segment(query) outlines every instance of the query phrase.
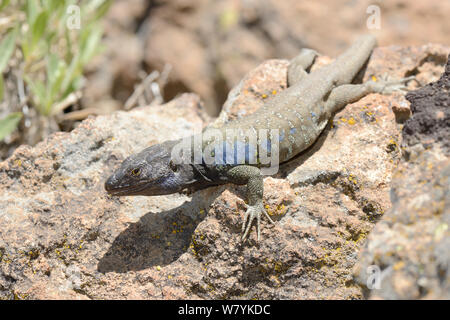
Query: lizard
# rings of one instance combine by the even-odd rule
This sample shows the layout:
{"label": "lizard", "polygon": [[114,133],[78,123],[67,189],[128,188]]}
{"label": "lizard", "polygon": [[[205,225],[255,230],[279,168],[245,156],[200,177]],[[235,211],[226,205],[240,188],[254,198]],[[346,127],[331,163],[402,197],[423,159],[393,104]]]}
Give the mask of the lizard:
{"label": "lizard", "polygon": [[[376,45],[376,38],[369,34],[360,37],[343,53],[331,63],[311,72],[307,72],[318,55],[315,50],[305,48],[294,58],[290,61],[287,72],[288,87],[277,95],[268,100],[262,107],[253,113],[224,124],[218,128],[206,127],[196,147],[193,143],[188,151],[188,161],[175,161],[174,150],[181,144],[182,139],[168,141],[153,145],[125,159],[120,166],[105,182],[105,188],[109,195],[124,196],[138,195],[151,196],[171,194],[187,189],[195,190],[228,183],[247,186],[247,197],[246,210],[242,227],[241,242],[248,238],[250,228],[256,219],[257,242],[260,240],[260,223],[262,214],[272,223],[274,222],[265,210],[263,203],[263,169],[269,165],[261,163],[262,154],[268,155],[277,154],[277,164],[286,162],[311,146],[323,131],[333,114],[347,105],[360,99],[370,93],[386,93],[405,88],[404,84],[414,77],[407,77],[393,82],[382,79],[373,79],[361,84],[351,83],[359,72],[363,71]],[[213,139],[207,134],[215,130],[224,135],[233,130],[241,130],[236,136],[242,135],[242,129],[258,132],[268,130],[277,134],[270,133],[266,138],[259,138],[255,141],[249,138],[239,139],[226,137],[225,142]],[[194,161],[194,150],[200,150],[200,156]],[[195,137],[191,136],[188,141],[195,141]],[[227,149],[230,143],[234,149]],[[238,152],[243,153],[238,160]]]}

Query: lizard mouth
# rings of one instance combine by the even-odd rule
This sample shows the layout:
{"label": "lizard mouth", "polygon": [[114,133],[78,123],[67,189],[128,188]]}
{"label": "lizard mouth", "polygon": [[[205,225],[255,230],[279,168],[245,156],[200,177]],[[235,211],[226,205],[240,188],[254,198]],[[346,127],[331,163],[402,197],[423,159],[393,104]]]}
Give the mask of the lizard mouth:
{"label": "lizard mouth", "polygon": [[105,183],[104,187],[108,194],[114,196],[120,196],[143,195],[159,195],[160,193],[154,191],[155,185],[163,180],[163,178],[160,178],[143,180],[139,182],[135,182],[136,184],[131,185],[129,184],[125,185],[121,185],[117,183],[117,179],[116,181],[113,175]]}
{"label": "lizard mouth", "polygon": [[147,188],[147,183],[143,183],[138,185],[128,186],[122,186],[116,187],[110,185],[112,184],[108,184],[108,180],[105,184],[105,189],[109,195],[116,196],[121,196],[134,195],[139,194],[139,193]]}

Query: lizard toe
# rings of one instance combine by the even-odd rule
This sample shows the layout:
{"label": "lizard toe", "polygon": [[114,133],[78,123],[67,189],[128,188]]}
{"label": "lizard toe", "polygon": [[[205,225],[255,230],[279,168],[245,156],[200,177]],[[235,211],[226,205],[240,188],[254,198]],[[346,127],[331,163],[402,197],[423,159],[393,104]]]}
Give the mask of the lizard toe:
{"label": "lizard toe", "polygon": [[248,238],[249,232],[252,224],[255,219],[256,219],[257,236],[257,241],[259,241],[261,237],[260,234],[262,233],[260,232],[261,226],[260,228],[261,220],[261,214],[264,213],[264,214],[273,225],[275,223],[274,222],[264,208],[262,202],[254,205],[249,205],[245,214],[245,215],[242,227],[242,232],[243,234],[241,239],[243,241]]}

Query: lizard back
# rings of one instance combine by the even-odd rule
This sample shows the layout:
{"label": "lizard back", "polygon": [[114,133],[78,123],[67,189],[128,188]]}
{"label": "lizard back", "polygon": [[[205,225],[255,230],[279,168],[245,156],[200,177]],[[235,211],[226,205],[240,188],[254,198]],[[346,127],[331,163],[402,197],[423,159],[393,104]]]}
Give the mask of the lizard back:
{"label": "lizard back", "polygon": [[[244,150],[253,154],[256,159],[253,164],[259,163],[261,147],[266,153],[274,143],[278,143],[280,163],[287,161],[313,144],[325,127],[332,114],[335,110],[327,110],[325,103],[326,98],[334,88],[340,85],[350,83],[367,60],[376,44],[375,38],[369,34],[360,38],[333,62],[309,74],[299,82],[288,88],[269,100],[257,111],[240,119],[227,123],[219,129],[225,138],[227,130],[248,131],[258,134],[262,131],[278,130],[278,141],[274,141],[274,137],[269,135],[267,142],[258,141],[258,149],[249,139],[245,140]],[[252,157],[247,155],[245,158],[247,163]],[[205,147],[212,142],[209,140],[204,143]],[[231,145],[236,143],[230,140]],[[234,153],[232,158],[237,158]]]}

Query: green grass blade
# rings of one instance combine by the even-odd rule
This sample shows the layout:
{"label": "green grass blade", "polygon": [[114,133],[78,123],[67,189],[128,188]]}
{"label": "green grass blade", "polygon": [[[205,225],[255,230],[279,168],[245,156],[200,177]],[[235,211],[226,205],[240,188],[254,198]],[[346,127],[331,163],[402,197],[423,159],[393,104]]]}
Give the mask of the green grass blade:
{"label": "green grass blade", "polygon": [[38,1],[36,0],[27,0],[26,3],[26,16],[29,26],[32,26],[35,20],[37,14],[38,8]]}
{"label": "green grass blade", "polygon": [[17,127],[22,117],[22,113],[21,112],[17,112],[15,113],[11,113],[4,118],[0,120],[0,141],[1,141],[7,136],[13,132]]}
{"label": "green grass blade", "polygon": [[4,81],[3,76],[0,72],[0,103],[3,99],[4,95]]}
{"label": "green grass blade", "polygon": [[112,3],[112,0],[104,0],[96,10],[94,21],[96,21],[102,18],[107,12]]}
{"label": "green grass blade", "polygon": [[32,93],[33,99],[35,103],[35,106],[41,114],[46,115],[46,111],[47,97],[46,89],[44,85],[41,81],[37,80],[38,81],[34,81],[30,78],[26,76],[24,78],[26,82]]}
{"label": "green grass blade", "polygon": [[35,21],[33,25],[32,32],[32,38],[31,47],[34,48],[34,47],[38,42],[43,35],[45,31],[47,24],[48,19],[48,15],[47,11],[42,11],[38,16]]}
{"label": "green grass blade", "polygon": [[0,74],[4,69],[8,63],[11,56],[14,50],[16,42],[16,37],[17,33],[15,29],[12,29],[6,36],[0,44]]}
{"label": "green grass blade", "polygon": [[102,37],[102,29],[99,27],[95,27],[91,29],[90,29],[88,33],[86,33],[86,36],[84,40],[81,44],[81,55],[80,60],[82,64],[83,65],[87,64],[89,60],[93,57],[98,49],[98,45]]}
{"label": "green grass blade", "polygon": [[2,0],[0,4],[0,11],[4,9],[5,7],[9,5],[10,1],[11,0]]}

